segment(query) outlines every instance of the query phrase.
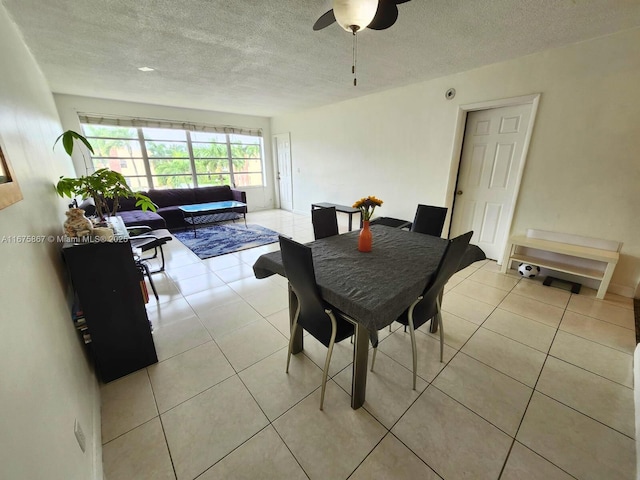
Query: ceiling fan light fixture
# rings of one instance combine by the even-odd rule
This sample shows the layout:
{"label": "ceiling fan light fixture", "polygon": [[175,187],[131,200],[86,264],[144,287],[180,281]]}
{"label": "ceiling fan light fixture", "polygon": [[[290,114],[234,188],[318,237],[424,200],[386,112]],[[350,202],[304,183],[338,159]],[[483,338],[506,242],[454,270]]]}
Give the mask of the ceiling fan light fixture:
{"label": "ceiling fan light fixture", "polygon": [[367,27],[375,17],[378,6],[378,0],[333,0],[333,10],[337,23],[346,31],[355,33]]}

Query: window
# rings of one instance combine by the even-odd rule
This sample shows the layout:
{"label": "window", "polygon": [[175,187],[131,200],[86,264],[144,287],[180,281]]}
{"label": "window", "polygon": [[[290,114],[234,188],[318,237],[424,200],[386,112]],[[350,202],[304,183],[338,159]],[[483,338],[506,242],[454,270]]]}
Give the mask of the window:
{"label": "window", "polygon": [[211,127],[181,124],[177,128],[168,122],[166,128],[162,122],[135,120],[111,120],[119,126],[105,124],[105,118],[80,116],[83,133],[93,146],[94,152],[92,159],[95,168],[108,168],[122,174],[134,191],[168,188],[189,188],[220,185],[228,185],[234,187],[264,186],[263,149],[260,131],[245,131],[229,127]]}

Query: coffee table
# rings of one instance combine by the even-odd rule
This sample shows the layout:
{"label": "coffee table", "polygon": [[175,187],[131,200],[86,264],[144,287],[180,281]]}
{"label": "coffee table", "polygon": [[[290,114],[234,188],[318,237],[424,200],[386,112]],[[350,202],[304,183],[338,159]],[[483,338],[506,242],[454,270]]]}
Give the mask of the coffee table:
{"label": "coffee table", "polygon": [[189,223],[193,226],[194,234],[194,239],[197,235],[196,226],[211,222],[197,221],[198,217],[221,213],[242,213],[246,227],[246,210],[247,204],[242,202],[234,201],[218,201],[220,202],[215,202],[187,205],[177,207],[182,211],[185,223]]}

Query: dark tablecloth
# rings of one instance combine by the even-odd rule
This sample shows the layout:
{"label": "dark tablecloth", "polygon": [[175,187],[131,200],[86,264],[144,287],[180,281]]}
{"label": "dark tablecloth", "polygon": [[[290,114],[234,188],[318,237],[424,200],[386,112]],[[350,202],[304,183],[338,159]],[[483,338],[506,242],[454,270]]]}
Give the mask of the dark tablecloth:
{"label": "dark tablecloth", "polygon": [[[423,291],[437,267],[448,242],[438,237],[415,233],[380,225],[372,225],[371,229],[373,236],[373,247],[370,253],[362,253],[357,250],[359,230],[307,243],[312,249],[317,282],[323,299],[362,324],[368,330],[373,345],[377,345],[377,331],[392,323]],[[256,278],[265,278],[274,274],[285,276],[280,251],[265,254],[258,258],[253,267]],[[484,253],[476,246],[470,245],[460,264],[459,270],[476,261],[486,259]]]}

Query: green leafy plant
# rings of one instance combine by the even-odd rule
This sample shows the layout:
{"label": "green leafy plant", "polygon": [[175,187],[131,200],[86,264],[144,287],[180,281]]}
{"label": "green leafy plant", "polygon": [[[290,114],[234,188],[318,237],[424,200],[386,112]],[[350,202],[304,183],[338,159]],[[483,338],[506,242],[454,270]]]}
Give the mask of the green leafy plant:
{"label": "green leafy plant", "polygon": [[[74,198],[79,196],[83,198],[93,198],[97,215],[102,222],[106,215],[115,216],[119,206],[119,198],[136,197],[136,205],[145,211],[149,210],[156,211],[156,206],[147,196],[131,190],[122,174],[103,167],[90,174],[76,178],[65,177],[61,176],[55,187],[57,193],[62,197]],[[69,129],[59,136],[54,143],[54,147],[61,140],[66,153],[71,156],[74,149],[75,142],[79,141],[93,154],[93,149],[88,140],[80,134]],[[109,210],[107,199],[112,199],[112,210]],[[82,151],[86,170],[88,171],[86,157]]]}

